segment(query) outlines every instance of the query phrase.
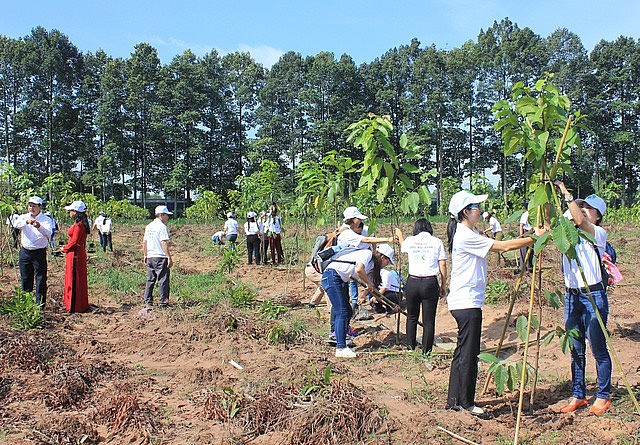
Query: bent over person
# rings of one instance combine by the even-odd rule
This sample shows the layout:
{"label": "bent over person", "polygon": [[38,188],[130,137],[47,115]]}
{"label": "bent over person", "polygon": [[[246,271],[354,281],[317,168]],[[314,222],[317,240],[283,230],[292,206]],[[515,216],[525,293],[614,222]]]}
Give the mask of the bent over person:
{"label": "bent over person", "polygon": [[147,307],[153,307],[153,289],[157,280],[159,290],[159,307],[164,308],[168,307],[169,297],[170,272],[173,262],[169,247],[170,236],[166,224],[170,217],[173,213],[168,210],[167,206],[158,206],[154,209],[156,218],[146,226],[143,241],[143,262],[147,265],[148,273],[144,297],[144,302]]}
{"label": "bent over person", "polygon": [[34,289],[34,277],[35,279],[35,303],[43,308],[46,304],[47,282],[47,266],[46,251],[52,231],[51,219],[42,213],[43,200],[37,196],[32,196],[28,202],[28,212],[20,216],[14,224],[14,228],[21,230],[21,248],[19,252],[19,265],[22,290],[31,293]]}

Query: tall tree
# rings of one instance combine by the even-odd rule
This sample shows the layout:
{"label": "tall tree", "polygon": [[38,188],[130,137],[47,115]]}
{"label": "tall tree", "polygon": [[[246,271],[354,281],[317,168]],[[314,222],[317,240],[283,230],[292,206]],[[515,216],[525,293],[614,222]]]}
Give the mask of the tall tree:
{"label": "tall tree", "polygon": [[127,62],[126,90],[127,94],[126,107],[128,114],[129,131],[133,134],[130,143],[133,148],[133,184],[134,202],[137,203],[139,190],[141,193],[142,206],[145,206],[149,175],[147,153],[154,142],[150,139],[152,122],[151,109],[157,102],[157,84],[159,80],[160,62],[156,49],[146,43],[141,43],[135,46],[135,51]]}

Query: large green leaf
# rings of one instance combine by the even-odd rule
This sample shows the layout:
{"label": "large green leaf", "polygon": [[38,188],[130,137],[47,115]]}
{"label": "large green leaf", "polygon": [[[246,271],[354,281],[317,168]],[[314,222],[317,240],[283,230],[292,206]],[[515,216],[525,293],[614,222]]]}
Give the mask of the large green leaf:
{"label": "large green leaf", "polygon": [[380,179],[376,195],[377,199],[379,202],[383,202],[387,196],[389,187],[389,178],[387,177],[382,177]]}
{"label": "large green leaf", "polygon": [[522,316],[519,316],[516,322],[516,330],[519,336],[519,337],[523,342],[527,340],[527,327],[528,323],[527,319],[524,315],[520,315]]}
{"label": "large green leaf", "polygon": [[496,390],[500,396],[504,393],[509,377],[508,371],[502,366],[498,366],[494,371],[494,382],[496,386]]}

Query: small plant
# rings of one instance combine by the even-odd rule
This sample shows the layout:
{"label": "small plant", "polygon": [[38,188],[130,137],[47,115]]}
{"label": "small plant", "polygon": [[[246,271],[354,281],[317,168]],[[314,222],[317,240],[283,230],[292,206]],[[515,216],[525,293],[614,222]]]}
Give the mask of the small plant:
{"label": "small plant", "polygon": [[0,315],[8,315],[12,318],[11,327],[20,330],[28,330],[42,328],[44,324],[44,316],[39,305],[35,304],[32,292],[25,292],[16,287],[16,292],[0,305]]}
{"label": "small plant", "polygon": [[236,248],[234,249],[230,248],[221,250],[222,254],[222,257],[219,263],[219,271],[223,273],[231,274],[235,269],[240,260],[241,255],[239,250]]}
{"label": "small plant", "polygon": [[505,300],[505,296],[509,295],[510,289],[511,291],[509,284],[499,279],[488,283],[486,290],[485,304],[497,304]]}
{"label": "small plant", "polygon": [[267,300],[262,303],[260,307],[260,311],[263,317],[269,319],[274,319],[272,320],[278,319],[280,315],[286,313],[287,310],[285,306],[275,304],[272,300]]}
{"label": "small plant", "polygon": [[229,304],[234,307],[239,308],[244,308],[253,306],[255,298],[255,293],[252,289],[245,285],[241,283],[234,286],[230,286],[222,290],[222,297],[228,300]]}

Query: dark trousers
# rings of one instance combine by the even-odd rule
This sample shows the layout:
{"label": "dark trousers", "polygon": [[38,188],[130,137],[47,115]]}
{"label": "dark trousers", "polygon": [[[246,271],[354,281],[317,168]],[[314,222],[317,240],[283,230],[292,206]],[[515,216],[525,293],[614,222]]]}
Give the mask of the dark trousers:
{"label": "dark trousers", "polygon": [[98,232],[99,238],[99,242],[100,244],[104,251],[105,245],[105,235],[103,235],[99,230]]}
{"label": "dark trousers", "polygon": [[23,291],[30,292],[34,292],[34,277],[35,279],[35,303],[43,307],[46,305],[47,281],[47,269],[46,248],[31,250],[21,248],[19,252],[19,266],[21,278],[21,286]]}
{"label": "dark trousers", "polygon": [[[283,251],[281,241],[281,234],[274,234],[269,237],[269,241],[271,256],[272,263],[274,264],[283,262]],[[276,259],[276,253],[277,255],[277,262]]]}
{"label": "dark trousers", "polygon": [[168,258],[159,258],[147,258],[148,276],[145,289],[144,300],[145,304],[149,306],[153,305],[153,291],[156,281],[157,281],[159,289],[159,302],[160,306],[167,305],[169,300],[170,278],[170,270],[168,266]]}
{"label": "dark trousers", "polygon": [[18,243],[21,235],[20,230],[21,229],[17,229],[13,228],[12,230],[11,228],[12,244],[14,249],[17,249],[18,247]]}
{"label": "dark trousers", "polygon": [[482,310],[477,308],[452,310],[451,313],[457,323],[458,329],[457,344],[451,366],[448,392],[447,407],[455,407],[459,406],[465,409],[475,405],[475,394],[478,371],[478,355],[480,351],[480,344],[482,321]]}
{"label": "dark trousers", "polygon": [[439,285],[436,276],[424,277],[414,277],[410,276],[407,280],[405,287],[405,293],[407,316],[406,326],[407,342],[407,346],[413,350],[416,346],[416,336],[418,320],[421,309],[422,313],[423,334],[422,337],[422,351],[424,354],[429,353],[432,349],[434,340],[436,312],[439,298]]}
{"label": "dark trousers", "polygon": [[248,263],[252,264],[254,258],[257,265],[261,264],[260,263],[260,240],[257,234],[247,235],[246,243],[247,245]]}
{"label": "dark trousers", "polygon": [[110,233],[106,234],[100,234],[101,238],[101,244],[104,252],[106,252],[107,246],[111,252],[113,252],[112,241],[112,235],[113,234]]}
{"label": "dark trousers", "polygon": [[262,261],[265,266],[268,262],[269,239],[266,234],[262,234],[261,239],[261,246],[262,252],[261,250],[262,256]]}
{"label": "dark trousers", "polygon": [[234,250],[235,250],[236,246],[237,236],[239,235],[235,234],[231,234],[226,236],[228,243],[228,248]]}

